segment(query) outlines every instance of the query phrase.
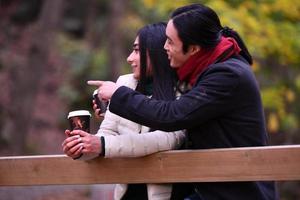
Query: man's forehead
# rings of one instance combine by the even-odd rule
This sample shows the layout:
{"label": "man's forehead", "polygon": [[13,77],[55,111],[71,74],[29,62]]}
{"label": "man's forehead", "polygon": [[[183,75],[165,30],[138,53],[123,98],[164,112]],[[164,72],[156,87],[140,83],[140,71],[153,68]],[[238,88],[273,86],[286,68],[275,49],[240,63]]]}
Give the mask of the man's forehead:
{"label": "man's forehead", "polygon": [[172,18],[170,21],[169,19],[169,21],[166,28],[166,35],[168,39],[174,40],[177,36],[177,31],[175,27],[174,26]]}
{"label": "man's forehead", "polygon": [[170,19],[167,24],[166,28],[166,32],[170,31],[170,30],[173,25],[173,21],[174,20]]}

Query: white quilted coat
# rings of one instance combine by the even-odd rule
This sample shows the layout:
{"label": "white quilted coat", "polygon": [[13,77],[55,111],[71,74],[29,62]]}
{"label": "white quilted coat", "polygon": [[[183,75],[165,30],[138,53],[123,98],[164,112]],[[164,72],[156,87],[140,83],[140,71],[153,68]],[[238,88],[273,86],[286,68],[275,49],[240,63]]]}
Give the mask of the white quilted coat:
{"label": "white quilted coat", "polygon": [[[160,151],[175,149],[179,148],[183,142],[185,137],[185,131],[179,131],[171,132],[157,131],[149,132],[149,128],[128,120],[112,113],[108,109],[96,135],[99,136],[104,136],[105,140],[105,158],[120,157],[136,157],[148,155]],[[171,184],[147,184],[148,200],[166,200],[170,199],[171,191]],[[133,74],[129,74],[118,77],[120,78],[116,81],[118,85],[124,85],[133,89],[135,89],[137,85],[137,80],[133,78]],[[127,189],[127,184],[117,184],[114,193],[114,199],[119,200],[125,193]],[[80,159],[90,159],[95,157],[98,155],[85,155]]]}

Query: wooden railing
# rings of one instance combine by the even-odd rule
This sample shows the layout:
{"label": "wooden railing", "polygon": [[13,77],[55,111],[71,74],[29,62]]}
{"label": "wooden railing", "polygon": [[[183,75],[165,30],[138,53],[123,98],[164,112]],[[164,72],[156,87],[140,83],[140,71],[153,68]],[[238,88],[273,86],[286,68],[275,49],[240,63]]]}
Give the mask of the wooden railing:
{"label": "wooden railing", "polygon": [[149,156],[138,158],[121,158],[113,159],[99,158],[89,161],[75,161],[63,155],[31,156],[5,157],[0,157],[0,186],[18,186],[41,185],[94,184],[121,183],[151,183],[184,182],[203,182],[236,181],[273,180],[284,181],[300,180],[300,145],[288,145],[286,146],[252,147],[248,148],[217,149],[203,150],[192,150],[170,151],[153,154]]}

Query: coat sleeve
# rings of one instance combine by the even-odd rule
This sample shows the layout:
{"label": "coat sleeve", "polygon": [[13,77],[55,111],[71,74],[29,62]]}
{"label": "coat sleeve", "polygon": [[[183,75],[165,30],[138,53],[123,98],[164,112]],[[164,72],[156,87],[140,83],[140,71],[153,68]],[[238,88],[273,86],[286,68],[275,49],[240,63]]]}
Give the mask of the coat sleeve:
{"label": "coat sleeve", "polygon": [[[96,134],[99,138],[99,142],[101,136],[115,136],[119,134],[118,131],[118,125],[121,117],[112,113],[108,110],[107,110],[105,114],[105,116]],[[122,85],[126,85],[132,88],[134,87],[135,83],[133,80],[133,78],[132,74],[128,74],[126,75],[120,76],[117,81],[118,84]],[[89,154],[84,154],[77,160],[89,160],[97,157],[100,155],[93,153],[87,153]]]}
{"label": "coat sleeve", "polygon": [[[112,113],[107,110],[104,118],[96,134],[97,137],[99,137],[99,143],[100,141],[100,137],[103,136],[114,136],[118,135],[117,128],[118,122],[120,117]],[[86,153],[82,155],[78,160],[90,160],[99,156],[99,154],[93,153]]]}
{"label": "coat sleeve", "polygon": [[[119,135],[118,131],[118,127],[121,119],[121,117],[110,112],[108,108],[107,110],[105,116],[98,130],[97,134],[99,137],[102,136],[114,135]],[[116,83],[119,85],[124,85],[129,87],[130,88],[135,88],[137,83],[135,79],[133,78],[133,74],[128,74],[119,77]]]}
{"label": "coat sleeve", "polygon": [[195,87],[187,93],[183,95],[178,99],[173,101],[162,101],[150,99],[143,95],[126,87],[123,86],[116,90],[111,99],[110,104],[110,111],[123,117],[144,125],[157,129],[167,131],[172,131],[185,129],[194,127],[211,119],[219,116],[233,108],[232,96],[239,84],[239,73],[225,67],[217,67],[207,72],[200,78]]}
{"label": "coat sleeve", "polygon": [[161,151],[177,149],[182,145],[185,139],[185,131],[166,132],[162,131],[155,131],[139,134],[135,133],[131,133],[124,135],[113,136],[113,135],[109,136],[105,136],[105,157],[138,157],[147,155]]}
{"label": "coat sleeve", "polygon": [[100,125],[100,126],[98,130],[96,135],[100,137],[101,136],[103,136],[114,135],[114,136],[119,134],[118,131],[118,127],[117,129],[120,119],[120,117],[112,113],[108,110],[107,110],[105,114],[105,117]]}
{"label": "coat sleeve", "polygon": [[[105,117],[100,125],[100,127],[95,135],[99,137],[99,142],[101,136],[115,136],[119,134],[118,131],[118,125],[121,117],[118,116],[112,113],[108,110],[107,110],[105,114]],[[95,153],[86,153],[82,155],[78,160],[89,160],[98,157],[99,155]]]}

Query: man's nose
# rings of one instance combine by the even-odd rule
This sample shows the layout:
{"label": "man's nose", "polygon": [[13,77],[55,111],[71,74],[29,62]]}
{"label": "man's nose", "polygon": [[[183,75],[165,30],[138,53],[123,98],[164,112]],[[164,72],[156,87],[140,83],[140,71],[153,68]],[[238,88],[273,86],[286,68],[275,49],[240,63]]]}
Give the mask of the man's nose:
{"label": "man's nose", "polygon": [[167,50],[168,50],[168,47],[167,40],[164,45],[164,49]]}

